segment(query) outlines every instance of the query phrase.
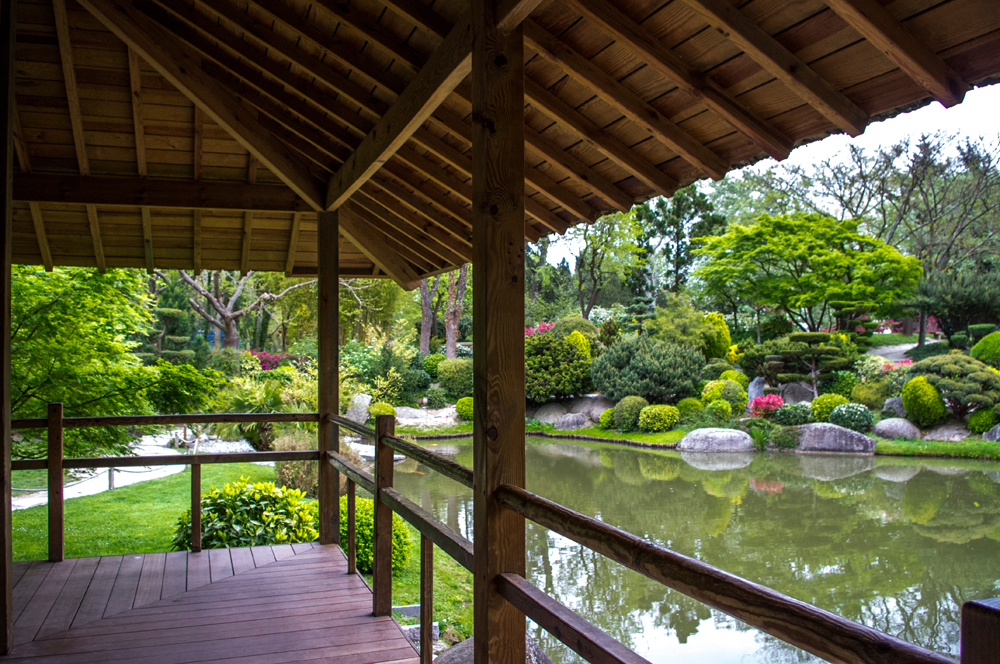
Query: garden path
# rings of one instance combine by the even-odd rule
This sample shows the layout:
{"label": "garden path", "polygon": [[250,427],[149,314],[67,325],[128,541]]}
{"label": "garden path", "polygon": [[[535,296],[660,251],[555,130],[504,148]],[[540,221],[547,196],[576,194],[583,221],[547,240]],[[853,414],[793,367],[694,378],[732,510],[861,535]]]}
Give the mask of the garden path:
{"label": "garden path", "polygon": [[870,348],[866,354],[879,355],[893,362],[899,362],[903,360],[908,359],[904,352],[914,347],[918,344],[898,344],[900,345],[885,346],[877,348]]}

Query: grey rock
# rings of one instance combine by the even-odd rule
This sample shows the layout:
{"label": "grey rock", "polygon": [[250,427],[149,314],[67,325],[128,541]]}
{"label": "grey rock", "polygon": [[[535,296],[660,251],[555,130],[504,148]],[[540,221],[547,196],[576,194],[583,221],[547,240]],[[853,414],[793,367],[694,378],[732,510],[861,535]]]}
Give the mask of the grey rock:
{"label": "grey rock", "polygon": [[893,466],[885,465],[876,467],[874,472],[876,476],[885,481],[895,483],[904,483],[908,481],[918,474],[922,469],[920,465],[904,466]]}
{"label": "grey rock", "polygon": [[580,413],[585,415],[594,422],[599,422],[600,416],[604,411],[610,408],[614,408],[615,403],[601,394],[575,398],[570,403],[568,409],[568,413]]}
{"label": "grey rock", "polygon": [[1000,441],[1000,423],[981,435],[984,441],[995,442]]}
{"label": "grey rock", "polygon": [[561,430],[570,431],[585,428],[592,424],[590,420],[585,414],[579,413],[567,413],[559,418],[556,422],[554,426],[556,430]]}
{"label": "grey rock", "polygon": [[782,387],[781,395],[785,404],[810,403],[814,398],[814,394],[812,388],[808,385],[804,383],[789,383]]}
{"label": "grey rock", "polygon": [[828,423],[811,423],[797,427],[799,435],[799,443],[794,450],[801,452],[823,452],[865,454],[874,454],[875,442],[872,438],[847,428]]}
{"label": "grey rock", "polygon": [[420,604],[408,604],[410,605],[394,606],[392,607],[392,611],[410,617],[415,617],[419,618],[420,614]]}
{"label": "grey rock", "polygon": [[810,454],[799,456],[800,469],[803,476],[812,479],[823,481],[830,481],[847,478],[870,470],[875,467],[875,461],[873,456],[831,454]]}
{"label": "grey rock", "polygon": [[396,407],[396,417],[399,419],[423,419],[426,415],[426,411],[417,408],[407,407],[401,407]]}
{"label": "grey rock", "polygon": [[970,433],[963,424],[951,422],[940,425],[926,432],[923,437],[924,440],[948,442],[956,442],[964,440],[969,437]]}
{"label": "grey rock", "polygon": [[529,403],[526,405],[525,414],[526,420],[531,420],[535,418],[535,415],[538,409],[538,407]]}
{"label": "grey rock", "polygon": [[904,418],[893,417],[881,420],[875,426],[873,432],[876,436],[887,439],[892,439],[901,438],[913,440],[920,440],[922,436],[920,429],[915,425]]}
{"label": "grey rock", "polygon": [[[421,626],[418,624],[402,626],[400,628],[403,633],[417,649],[419,649]],[[435,621],[432,624],[431,636],[432,634],[432,642],[438,641],[440,637],[439,623]],[[416,615],[419,617],[419,610]]]}
{"label": "grey rock", "polygon": [[366,423],[369,417],[369,407],[372,401],[372,397],[370,395],[359,393],[352,398],[350,405],[345,416],[348,419],[363,425]]}
{"label": "grey rock", "polygon": [[704,428],[692,431],[683,437],[677,446],[677,450],[700,452],[741,452],[754,450],[753,440],[749,434],[738,430],[719,428]]}
{"label": "grey rock", "polygon": [[723,471],[740,469],[749,466],[754,458],[754,452],[715,452],[711,453],[682,451],[680,456],[684,462],[697,469],[708,471]]}
{"label": "grey rock", "polygon": [[747,388],[748,400],[748,405],[755,398],[763,396],[766,383],[765,379],[762,377],[757,377],[752,380]]}
{"label": "grey rock", "polygon": [[[436,664],[474,664],[474,637],[458,643],[446,650],[434,660]],[[525,664],[553,664],[550,659],[530,636],[526,634],[526,640],[525,645],[526,653]]]}
{"label": "grey rock", "polygon": [[559,403],[548,403],[539,408],[534,415],[534,419],[544,423],[553,425],[567,412],[565,407]]}
{"label": "grey rock", "polygon": [[883,407],[883,413],[891,414],[893,417],[904,418],[906,417],[906,413],[902,403],[901,397],[893,397],[888,399],[887,399]]}

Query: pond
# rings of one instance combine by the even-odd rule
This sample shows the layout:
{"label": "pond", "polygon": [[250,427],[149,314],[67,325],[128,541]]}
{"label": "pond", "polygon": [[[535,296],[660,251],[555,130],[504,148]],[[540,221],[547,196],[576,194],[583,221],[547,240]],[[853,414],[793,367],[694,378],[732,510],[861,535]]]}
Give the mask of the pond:
{"label": "pond", "polygon": [[[833,455],[677,453],[529,438],[527,444],[527,488],[549,499],[700,560],[912,642],[957,657],[959,641],[959,606],[966,600],[1000,596],[1000,462]],[[527,579],[653,662],[683,661],[712,663],[805,662],[817,659],[639,575],[529,521],[527,531]],[[397,466],[395,486],[454,528],[471,538],[472,510],[471,491],[409,460]],[[534,624],[529,629],[555,663],[578,662],[579,658]],[[429,442],[428,447],[472,467],[472,440]]]}

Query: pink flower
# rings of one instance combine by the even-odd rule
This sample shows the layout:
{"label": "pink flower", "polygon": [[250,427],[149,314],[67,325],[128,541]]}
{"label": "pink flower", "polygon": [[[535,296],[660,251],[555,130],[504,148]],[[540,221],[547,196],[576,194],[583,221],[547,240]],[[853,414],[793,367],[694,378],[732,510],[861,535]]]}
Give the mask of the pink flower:
{"label": "pink flower", "polygon": [[767,394],[754,398],[750,403],[750,412],[753,417],[769,417],[785,404],[781,395],[773,394]]}

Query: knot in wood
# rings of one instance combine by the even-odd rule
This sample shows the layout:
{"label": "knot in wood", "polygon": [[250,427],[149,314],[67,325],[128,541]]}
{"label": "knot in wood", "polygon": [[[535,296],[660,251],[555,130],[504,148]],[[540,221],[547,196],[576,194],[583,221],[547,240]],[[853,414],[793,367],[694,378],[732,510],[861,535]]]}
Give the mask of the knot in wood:
{"label": "knot in wood", "polygon": [[487,436],[491,441],[495,441],[498,437],[498,433],[496,427],[492,425],[487,432]]}

